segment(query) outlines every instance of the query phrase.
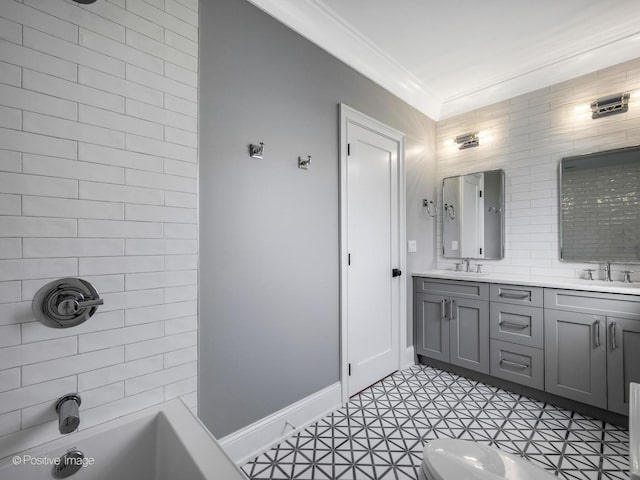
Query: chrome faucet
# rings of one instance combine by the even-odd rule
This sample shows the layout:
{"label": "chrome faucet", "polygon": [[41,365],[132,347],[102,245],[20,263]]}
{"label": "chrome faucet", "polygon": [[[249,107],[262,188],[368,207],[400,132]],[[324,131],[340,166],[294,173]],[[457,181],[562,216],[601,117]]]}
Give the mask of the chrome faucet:
{"label": "chrome faucet", "polygon": [[470,258],[465,258],[464,257],[463,262],[465,265],[465,270],[466,272],[470,272]]}
{"label": "chrome faucet", "polygon": [[603,267],[605,278],[604,280],[608,282],[612,282],[611,271],[611,264],[610,262],[606,262]]}
{"label": "chrome faucet", "polygon": [[61,434],[67,434],[76,430],[80,423],[79,407],[81,403],[81,399],[79,395],[75,394],[67,394],[59,399],[56,405],[56,411],[59,417],[59,430]]}

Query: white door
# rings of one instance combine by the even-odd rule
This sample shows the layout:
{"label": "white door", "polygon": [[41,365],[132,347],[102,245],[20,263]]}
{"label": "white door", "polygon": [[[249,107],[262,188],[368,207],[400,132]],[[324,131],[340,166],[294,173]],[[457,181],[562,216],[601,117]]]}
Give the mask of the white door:
{"label": "white door", "polygon": [[402,140],[390,138],[386,133],[378,131],[375,124],[368,125],[346,121],[347,154],[346,159],[346,181],[341,185],[347,189],[342,195],[343,203],[342,215],[347,217],[342,224],[346,231],[343,235],[343,255],[346,265],[343,271],[343,316],[343,328],[346,324],[346,340],[348,396],[351,396],[397,370],[400,365],[401,290],[406,280],[401,276],[393,277],[394,269],[401,270],[403,263],[401,259],[400,184],[400,164]]}

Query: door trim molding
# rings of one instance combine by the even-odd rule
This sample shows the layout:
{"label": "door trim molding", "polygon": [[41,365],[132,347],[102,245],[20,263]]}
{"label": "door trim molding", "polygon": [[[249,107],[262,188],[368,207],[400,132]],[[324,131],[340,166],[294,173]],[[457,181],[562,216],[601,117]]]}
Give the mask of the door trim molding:
{"label": "door trim molding", "polygon": [[340,381],[342,392],[342,403],[347,403],[349,399],[348,380],[348,320],[346,300],[347,296],[347,219],[346,191],[347,183],[347,124],[352,123],[386,137],[398,143],[398,197],[399,259],[402,272],[399,303],[398,348],[397,369],[401,370],[406,364],[407,309],[406,266],[406,193],[405,162],[405,134],[340,102],[339,107],[340,116],[339,171],[340,238],[340,253],[339,257],[340,267]]}

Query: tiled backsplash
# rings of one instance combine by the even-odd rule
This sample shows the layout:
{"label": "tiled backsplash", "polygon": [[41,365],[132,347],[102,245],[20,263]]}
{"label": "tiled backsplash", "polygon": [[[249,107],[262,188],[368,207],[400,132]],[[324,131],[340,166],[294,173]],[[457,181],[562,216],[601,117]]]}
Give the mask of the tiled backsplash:
{"label": "tiled backsplash", "polygon": [[[481,260],[485,270],[507,274],[518,274],[573,278],[582,276],[584,268],[594,268],[591,264],[559,262],[558,179],[558,164],[563,157],[640,144],[640,59],[631,61],[458,116],[437,123],[437,168],[439,185],[443,177],[499,168],[504,169],[506,174],[505,259],[498,261]],[[589,104],[599,97],[625,91],[633,92],[628,113],[592,120]],[[456,136],[471,131],[480,131],[480,147],[460,151],[452,141]],[[452,269],[454,260],[443,258],[440,235],[442,224],[441,215],[438,224],[438,268]],[[624,266],[614,265],[614,278],[619,279]],[[640,273],[635,273],[633,279],[640,282]]]}
{"label": "tiled backsplash", "polygon": [[[67,0],[0,0],[0,456],[58,435],[53,404],[62,393],[81,392],[81,429],[178,396],[193,408],[196,404],[197,344],[197,103],[198,0],[100,0],[86,7]],[[30,303],[36,291],[51,279],[78,275],[94,283],[106,302],[95,316],[80,326],[62,330],[46,328],[34,322]]]}

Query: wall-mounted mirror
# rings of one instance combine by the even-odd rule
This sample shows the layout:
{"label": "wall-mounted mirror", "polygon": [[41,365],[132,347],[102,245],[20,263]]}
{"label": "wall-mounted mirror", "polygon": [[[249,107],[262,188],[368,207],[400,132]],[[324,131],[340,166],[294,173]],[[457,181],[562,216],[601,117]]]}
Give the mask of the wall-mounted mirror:
{"label": "wall-mounted mirror", "polygon": [[601,262],[640,263],[640,146],[564,158],[560,164],[560,260],[571,262]]}
{"label": "wall-mounted mirror", "polygon": [[446,178],[443,181],[443,227],[442,231],[443,255],[448,258],[502,259],[504,255],[504,170],[493,170]]}

